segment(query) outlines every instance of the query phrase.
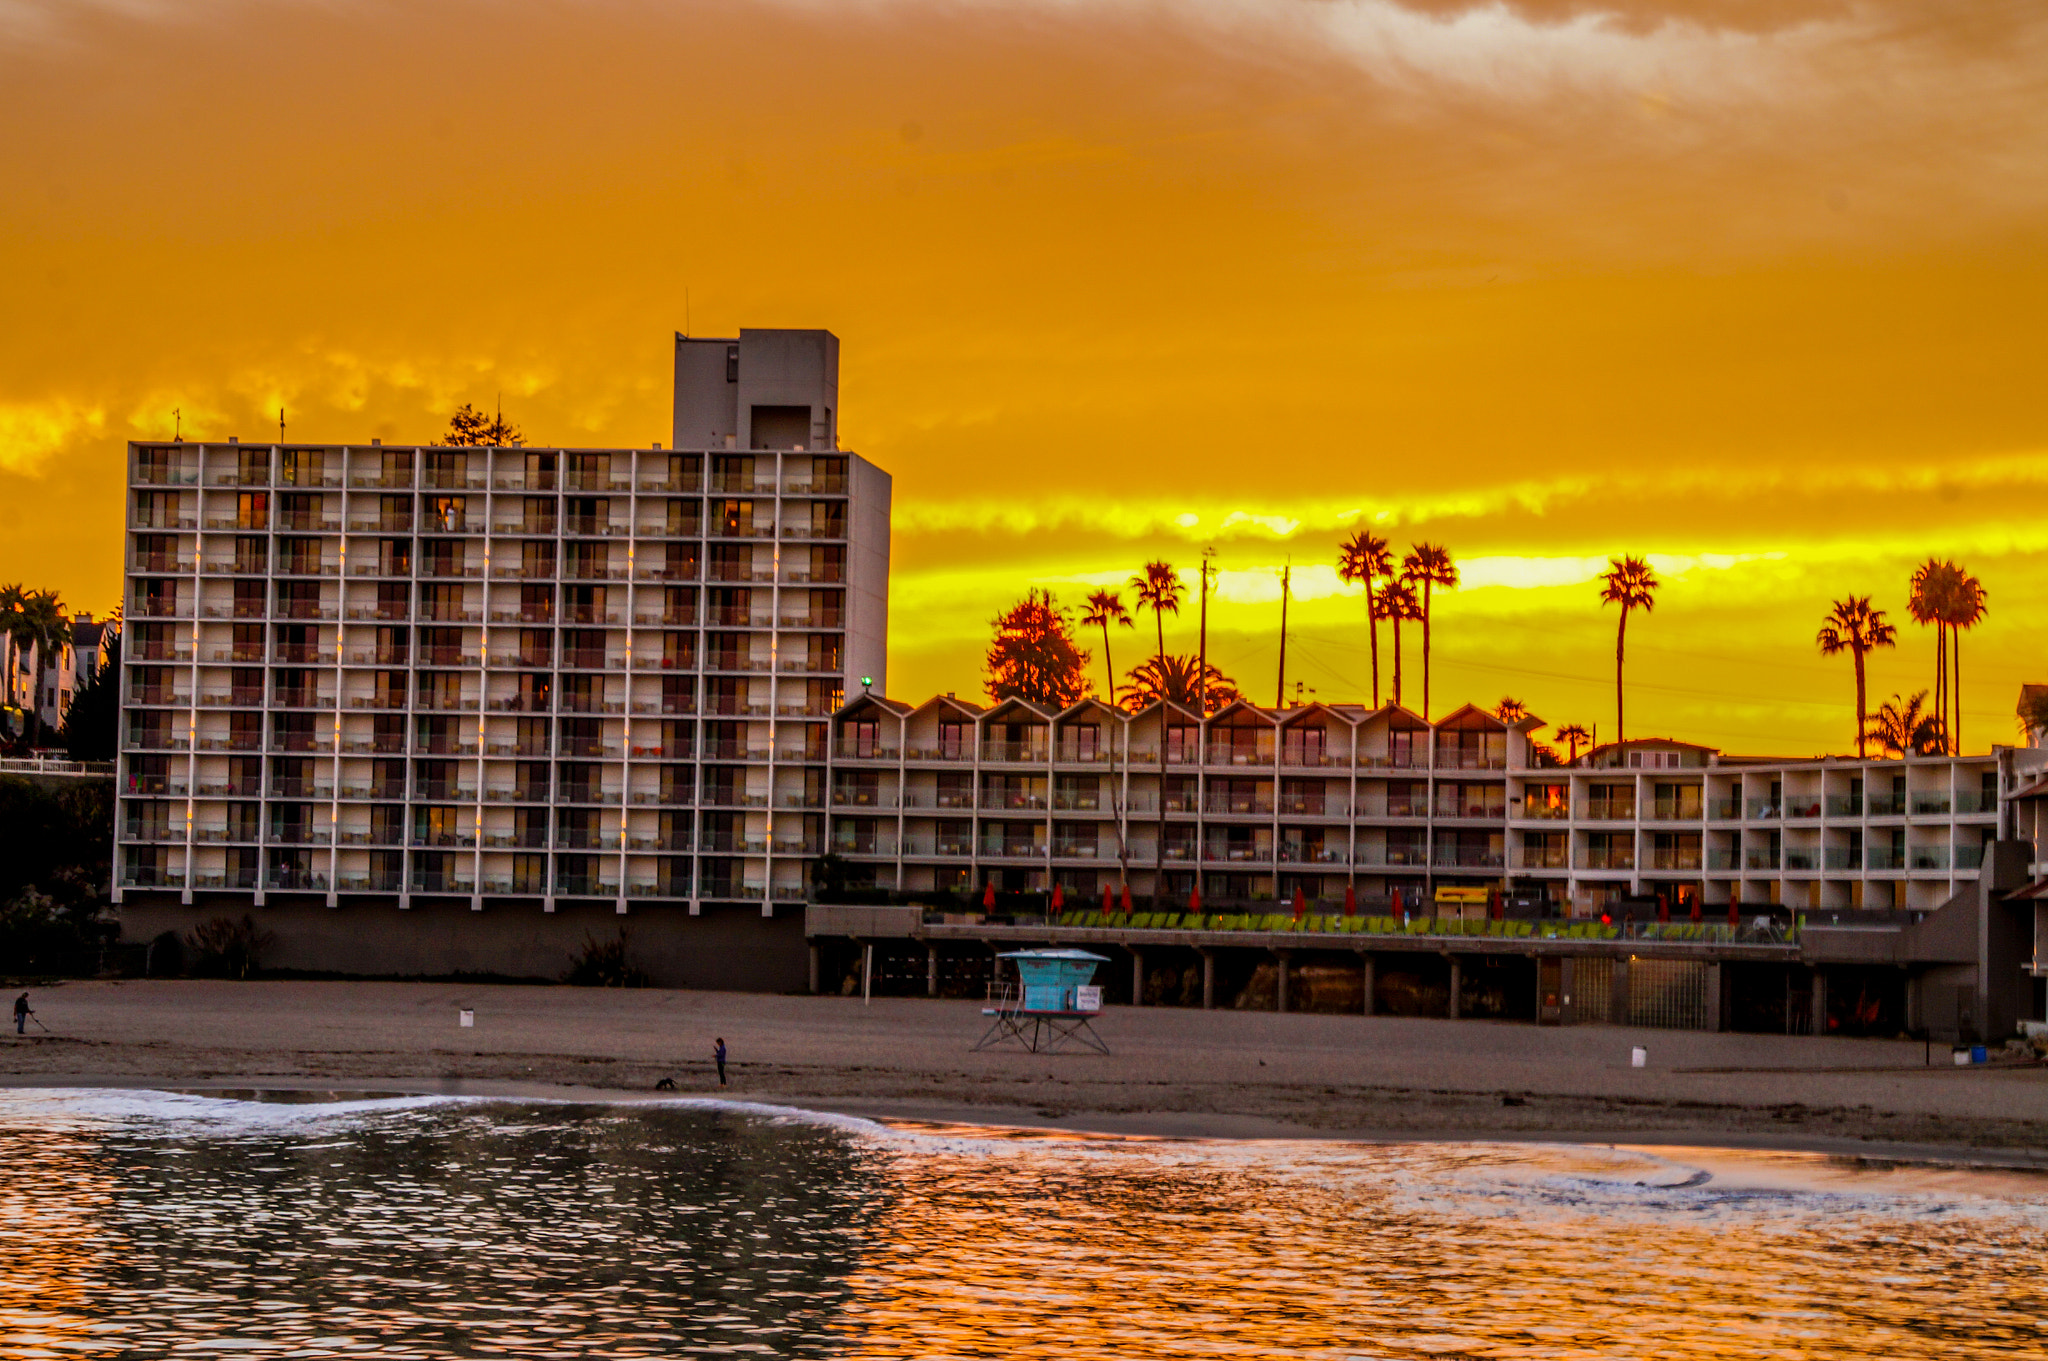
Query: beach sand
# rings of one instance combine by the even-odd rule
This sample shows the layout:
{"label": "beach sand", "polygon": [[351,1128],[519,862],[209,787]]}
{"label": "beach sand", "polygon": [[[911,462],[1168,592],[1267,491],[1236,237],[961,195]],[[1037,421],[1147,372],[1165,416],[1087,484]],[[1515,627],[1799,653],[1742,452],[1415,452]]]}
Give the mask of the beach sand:
{"label": "beach sand", "polygon": [[[1096,1024],[1113,1053],[969,1052],[986,1025],[976,1002],[644,990],[362,982],[176,980],[71,983],[34,990],[31,1001],[50,1032],[0,1042],[0,1083],[8,1086],[311,1087],[512,1095],[653,1097],[658,1079],[674,1078],[678,1096],[714,1096],[876,1117],[1172,1136],[1531,1139],[1817,1149],[1893,1157],[1970,1157],[2048,1167],[2048,1069],[2031,1063],[1956,1069],[1946,1047],[1907,1042],[1164,1008],[1111,1008]],[[721,1035],[730,1049],[732,1085],[719,1089],[710,1052]],[[1631,1047],[1648,1049],[1648,1067],[1630,1067]],[[457,1025],[463,1008],[475,1011],[474,1029]]]}

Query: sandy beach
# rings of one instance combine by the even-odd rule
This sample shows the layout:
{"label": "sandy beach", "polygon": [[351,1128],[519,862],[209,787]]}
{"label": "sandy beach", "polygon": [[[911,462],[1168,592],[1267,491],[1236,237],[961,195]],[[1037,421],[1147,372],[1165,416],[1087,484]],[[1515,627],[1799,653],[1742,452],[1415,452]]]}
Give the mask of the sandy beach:
{"label": "sandy beach", "polygon": [[[0,1045],[0,1083],[11,1086],[332,1086],[376,1090],[653,1098],[658,1080],[672,1077],[679,1097],[714,1095],[858,1115],[1170,1136],[1543,1139],[1821,1149],[1905,1157],[1962,1155],[2048,1167],[2048,1069],[2031,1063],[1956,1069],[1946,1048],[1903,1042],[1179,1009],[1111,1009],[1097,1024],[1113,1053],[970,1052],[985,1023],[975,1002],[775,996],[734,993],[358,982],[182,981],[76,982],[33,992],[38,1018],[50,1028]],[[711,1062],[712,1041],[722,1035],[731,1051],[731,1085],[720,1090]],[[1648,1067],[1630,1067],[1630,1049],[1647,1048]],[[459,1010],[474,1010],[474,1028],[459,1027]]]}

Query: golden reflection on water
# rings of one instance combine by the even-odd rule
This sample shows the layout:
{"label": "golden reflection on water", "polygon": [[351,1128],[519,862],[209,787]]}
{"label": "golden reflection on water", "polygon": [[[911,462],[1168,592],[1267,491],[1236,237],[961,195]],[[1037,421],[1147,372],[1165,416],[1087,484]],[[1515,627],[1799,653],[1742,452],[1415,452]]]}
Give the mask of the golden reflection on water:
{"label": "golden reflection on water", "polygon": [[1210,1143],[1045,1136],[937,1126],[874,1131],[699,1109],[367,1101],[287,1110],[193,1097],[0,1092],[0,1357],[622,1357],[715,1354],[884,1358],[1485,1357],[1941,1358],[2042,1355],[2048,1303],[2039,1283],[2048,1233],[2048,1187],[2026,1177],[1859,1167],[1794,1156],[1557,1147]]}
{"label": "golden reflection on water", "polygon": [[2035,1180],[2020,1204],[1999,1206],[1918,1197],[1918,1186],[1834,1169],[1829,1195],[1796,1188],[1800,1170],[1781,1158],[1766,1177],[1749,1178],[1741,1155],[1723,1155],[1724,1176],[1687,1187],[1694,1169],[1630,1152],[1487,1146],[1353,1146],[1286,1144],[1096,1144],[1088,1153],[1050,1143],[958,1139],[897,1146],[889,1172],[897,1183],[839,1325],[850,1356],[1169,1357],[1936,1357],[2044,1354],[2048,1305],[2041,1283],[2045,1188]]}
{"label": "golden reflection on water", "polygon": [[105,1212],[113,1197],[113,1184],[95,1168],[94,1141],[65,1130],[52,1130],[31,1145],[5,1148],[6,1162],[0,1166],[0,1356],[81,1355],[108,1326],[91,1318],[90,1297],[99,1264],[120,1251],[122,1245],[107,1230]]}

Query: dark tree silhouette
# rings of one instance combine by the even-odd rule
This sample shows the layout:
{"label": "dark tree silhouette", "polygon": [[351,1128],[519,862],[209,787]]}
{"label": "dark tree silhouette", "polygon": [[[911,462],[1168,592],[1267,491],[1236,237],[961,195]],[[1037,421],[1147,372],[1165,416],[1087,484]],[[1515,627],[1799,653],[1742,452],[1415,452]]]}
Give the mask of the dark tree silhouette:
{"label": "dark tree silhouette", "polygon": [[74,694],[63,718],[62,737],[70,759],[77,761],[110,761],[116,758],[120,707],[119,682],[121,663],[121,634],[116,620],[109,623],[103,663]]}
{"label": "dark tree silhouette", "polygon": [[1202,663],[1192,655],[1168,654],[1150,659],[1127,673],[1123,695],[1126,709],[1136,712],[1153,703],[1166,701],[1200,713],[1204,698],[1212,712],[1236,701],[1242,696],[1234,681],[1212,664],[1207,665],[1206,686],[1200,685]]}
{"label": "dark tree silhouette", "polygon": [[994,635],[986,658],[987,692],[996,701],[1017,697],[1053,709],[1066,709],[1091,692],[1084,673],[1091,655],[1076,644],[1070,612],[1060,607],[1051,591],[1033,588],[1025,598],[990,622]]}
{"label": "dark tree silhouette", "polygon": [[495,415],[483,412],[465,402],[451,417],[449,426],[440,443],[449,446],[484,446],[503,447],[521,442],[524,436],[518,426],[504,419],[501,412]]}

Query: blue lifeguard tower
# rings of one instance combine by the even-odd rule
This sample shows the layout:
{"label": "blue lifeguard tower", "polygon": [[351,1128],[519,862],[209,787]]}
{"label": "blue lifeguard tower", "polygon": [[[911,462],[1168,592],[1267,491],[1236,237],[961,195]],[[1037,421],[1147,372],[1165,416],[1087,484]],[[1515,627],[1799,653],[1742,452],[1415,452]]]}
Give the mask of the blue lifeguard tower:
{"label": "blue lifeguard tower", "polygon": [[1074,1043],[1108,1055],[1107,1046],[1092,1029],[1092,1020],[1101,1008],[1101,988],[1090,986],[1098,968],[1108,958],[1078,949],[1044,949],[1007,952],[997,957],[1014,963],[1020,983],[1013,994],[1007,980],[983,1015],[991,1018],[991,1024],[973,1050],[977,1051],[1013,1042],[1029,1052],[1058,1052]]}

